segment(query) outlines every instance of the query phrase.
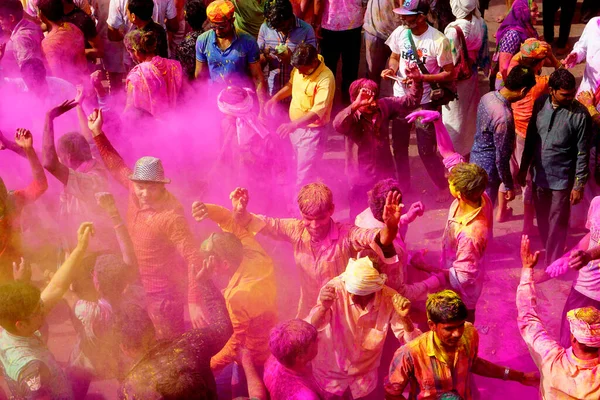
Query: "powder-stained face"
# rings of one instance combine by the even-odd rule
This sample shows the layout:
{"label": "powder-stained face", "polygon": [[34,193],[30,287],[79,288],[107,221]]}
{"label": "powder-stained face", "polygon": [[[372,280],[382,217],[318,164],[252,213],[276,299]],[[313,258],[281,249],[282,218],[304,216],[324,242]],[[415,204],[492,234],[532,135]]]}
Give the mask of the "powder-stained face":
{"label": "powder-stained face", "polygon": [[217,37],[220,38],[225,38],[229,37],[233,33],[234,27],[233,23],[233,19],[231,19],[231,20],[223,22],[217,23],[215,22],[211,23]]}
{"label": "powder-stained face", "polygon": [[318,215],[310,215],[302,213],[302,219],[305,229],[307,230],[313,241],[317,242],[321,241],[325,239],[329,233],[331,225],[331,217],[333,213],[333,209],[332,211],[325,212]]}
{"label": "powder-stained face", "polygon": [[439,340],[444,346],[447,349],[454,349],[458,344],[464,333],[465,325],[465,320],[455,322],[447,323],[434,323],[431,321],[428,322],[430,328],[435,334]]}
{"label": "powder-stained face", "polygon": [[160,183],[148,182],[133,182],[134,192],[138,200],[140,207],[148,206],[151,207],[157,204],[163,197],[165,193],[165,189],[164,184]]}

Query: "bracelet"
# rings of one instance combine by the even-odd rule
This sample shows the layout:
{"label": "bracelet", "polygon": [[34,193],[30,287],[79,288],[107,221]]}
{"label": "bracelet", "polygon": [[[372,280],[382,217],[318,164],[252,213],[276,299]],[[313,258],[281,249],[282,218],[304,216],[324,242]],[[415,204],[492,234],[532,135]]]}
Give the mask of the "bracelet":
{"label": "bracelet", "polygon": [[509,376],[510,370],[510,368],[506,367],[504,373],[503,380],[507,381]]}

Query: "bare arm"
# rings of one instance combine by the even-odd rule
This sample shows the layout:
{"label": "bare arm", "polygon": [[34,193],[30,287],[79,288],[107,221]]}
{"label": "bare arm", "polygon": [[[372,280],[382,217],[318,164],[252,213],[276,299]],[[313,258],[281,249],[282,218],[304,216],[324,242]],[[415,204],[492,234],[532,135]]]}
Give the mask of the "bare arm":
{"label": "bare arm", "polygon": [[96,35],[96,36],[88,41],[89,45],[90,43],[91,48],[85,50],[86,56],[89,59],[93,60],[97,58],[102,58],[104,55],[104,46],[102,40],[101,40],[99,35]]}
{"label": "bare arm", "polygon": [[208,67],[207,63],[196,60],[195,77],[196,79],[201,80],[208,80],[210,76]]}
{"label": "bare arm", "polygon": [[267,95],[266,86],[263,73],[260,62],[257,62],[249,64],[250,73],[256,88],[256,91],[260,109],[262,110],[268,96]]}
{"label": "bare arm", "polygon": [[45,118],[45,121],[42,146],[43,146],[42,161],[45,168],[60,181],[63,185],[67,184],[69,176],[69,168],[60,162],[55,148],[54,131],[54,127],[53,123],[54,119],[75,107],[75,100],[68,100],[48,111]]}
{"label": "bare arm", "polygon": [[29,162],[32,171],[33,181],[24,189],[13,192],[16,198],[17,198],[20,206],[23,206],[36,200],[47,190],[48,185],[44,170],[33,147],[33,138],[30,132],[26,129],[18,128],[15,137],[15,144],[22,151]]}
{"label": "bare arm", "polygon": [[444,82],[448,82],[453,80],[453,71],[454,67],[451,63],[447,65],[443,66],[443,71],[439,73],[435,74],[429,74],[423,75],[423,81],[429,83]]}

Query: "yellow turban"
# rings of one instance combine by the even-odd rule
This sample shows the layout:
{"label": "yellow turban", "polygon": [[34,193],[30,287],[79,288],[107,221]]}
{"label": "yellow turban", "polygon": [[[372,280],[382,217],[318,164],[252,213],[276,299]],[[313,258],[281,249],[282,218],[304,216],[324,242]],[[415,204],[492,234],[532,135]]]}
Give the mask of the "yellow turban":
{"label": "yellow turban", "polygon": [[347,291],[352,294],[360,296],[365,296],[380,291],[383,287],[387,279],[386,274],[381,274],[375,269],[371,260],[367,257],[356,259],[350,259],[343,275],[343,280]]}
{"label": "yellow turban", "polygon": [[566,314],[570,325],[570,331],[578,342],[590,347],[600,348],[600,322],[590,324],[583,319],[596,321],[600,321],[600,311],[599,311],[593,307],[585,307],[571,310]]}
{"label": "yellow turban", "polygon": [[215,0],[209,4],[206,11],[208,20],[214,23],[220,23],[225,22],[229,20],[233,17],[235,9],[234,5],[231,1],[227,0]]}

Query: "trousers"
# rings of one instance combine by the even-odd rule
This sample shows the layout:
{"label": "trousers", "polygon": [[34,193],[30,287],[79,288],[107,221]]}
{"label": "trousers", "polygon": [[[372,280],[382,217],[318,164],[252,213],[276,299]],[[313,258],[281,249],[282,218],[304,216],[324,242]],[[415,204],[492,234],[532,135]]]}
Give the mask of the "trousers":
{"label": "trousers", "polygon": [[349,90],[350,84],[358,78],[362,37],[361,33],[362,27],[358,28],[341,31],[333,31],[322,28],[322,39],[320,43],[322,56],[327,67],[332,71],[335,76],[338,63],[341,57],[342,63],[342,86],[341,84],[342,98],[349,104]]}
{"label": "trousers", "polygon": [[537,219],[539,232],[546,249],[546,265],[550,265],[554,261],[563,255],[569,222],[570,212],[570,189],[560,190],[553,190],[546,188],[539,187],[533,183],[533,202]]}
{"label": "trousers", "polygon": [[569,38],[572,23],[575,11],[577,0],[543,0],[543,29],[545,41],[551,44],[554,39],[554,26],[555,16],[559,9],[561,10],[560,20],[559,37],[556,45],[561,48],[566,46]]}

